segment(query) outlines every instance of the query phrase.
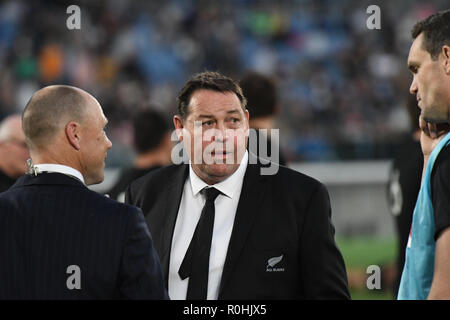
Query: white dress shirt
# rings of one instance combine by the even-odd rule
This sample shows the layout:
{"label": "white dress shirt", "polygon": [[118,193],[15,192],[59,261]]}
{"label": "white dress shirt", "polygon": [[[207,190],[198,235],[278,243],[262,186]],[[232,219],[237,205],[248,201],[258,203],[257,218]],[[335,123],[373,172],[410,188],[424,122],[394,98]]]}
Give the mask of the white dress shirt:
{"label": "white dress shirt", "polygon": [[[238,168],[232,175],[225,180],[219,183],[210,186],[215,188],[222,192],[215,200],[215,215],[210,255],[207,297],[208,300],[216,300],[218,297],[221,279],[229,242],[233,227],[236,212],[241,192],[243,181],[247,166],[248,160],[248,152],[246,151]],[[183,260],[195,230],[197,224],[200,218],[201,212],[206,201],[205,197],[200,192],[203,188],[209,186],[197,176],[190,165],[189,168],[189,175],[185,183],[176,221],[171,247],[169,270],[168,291],[170,298],[174,300],[182,300],[186,299],[189,278],[182,280],[179,275],[178,271]]]}
{"label": "white dress shirt", "polygon": [[83,177],[81,173],[77,170],[71,167],[63,165],[57,164],[35,164],[34,167],[40,172],[53,172],[60,173],[71,176],[79,180],[84,184],[85,184],[84,178]]}

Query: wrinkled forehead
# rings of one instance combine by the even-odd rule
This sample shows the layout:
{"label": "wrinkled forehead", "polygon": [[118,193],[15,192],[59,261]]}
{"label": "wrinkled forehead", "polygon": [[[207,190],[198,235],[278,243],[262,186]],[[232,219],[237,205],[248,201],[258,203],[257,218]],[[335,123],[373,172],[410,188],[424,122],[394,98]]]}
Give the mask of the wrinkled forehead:
{"label": "wrinkled forehead", "polygon": [[200,115],[224,115],[232,112],[235,113],[243,114],[241,103],[239,99],[235,93],[230,91],[225,92],[221,92],[210,90],[201,89],[194,92],[191,97],[189,104],[189,114],[196,117]]}

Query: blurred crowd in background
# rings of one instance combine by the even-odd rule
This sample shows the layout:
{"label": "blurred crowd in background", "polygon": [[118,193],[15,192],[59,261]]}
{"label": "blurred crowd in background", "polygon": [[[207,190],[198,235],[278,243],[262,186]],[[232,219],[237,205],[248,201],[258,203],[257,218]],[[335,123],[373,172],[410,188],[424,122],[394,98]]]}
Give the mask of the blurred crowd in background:
{"label": "blurred crowd in background", "polygon": [[[107,0],[101,1],[4,1],[0,3],[0,120],[9,114],[22,111],[32,93],[43,86],[51,84],[68,84],[80,87],[94,95],[99,100],[109,121],[107,132],[114,145],[107,158],[107,166],[114,167],[129,165],[133,159],[131,118],[139,111],[149,108],[161,111],[169,122],[176,111],[176,95],[191,74],[207,70],[218,71],[239,80],[246,71],[253,70],[270,76],[277,84],[280,110],[277,123],[280,130],[280,143],[288,162],[305,161],[391,158],[394,150],[410,131],[406,105],[411,77],[406,67],[406,60],[411,41],[410,29],[416,21],[448,6],[448,0],[432,1],[398,0],[394,1],[326,0],[302,0],[254,1],[248,0],[202,1],[186,0],[144,1]],[[68,30],[66,7],[75,3],[81,8],[81,30]],[[381,30],[369,30],[365,24],[369,14],[365,11],[370,4],[377,4],[381,10]]]}

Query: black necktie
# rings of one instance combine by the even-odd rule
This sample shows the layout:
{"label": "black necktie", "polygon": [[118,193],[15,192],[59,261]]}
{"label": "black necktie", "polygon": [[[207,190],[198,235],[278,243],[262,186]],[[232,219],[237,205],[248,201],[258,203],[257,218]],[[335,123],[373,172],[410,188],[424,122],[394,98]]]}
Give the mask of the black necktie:
{"label": "black necktie", "polygon": [[203,208],[193,236],[178,272],[182,280],[189,278],[187,294],[187,300],[205,300],[207,296],[210,251],[213,231],[215,211],[214,201],[221,192],[212,187],[203,189],[202,192],[206,197],[206,202]]}

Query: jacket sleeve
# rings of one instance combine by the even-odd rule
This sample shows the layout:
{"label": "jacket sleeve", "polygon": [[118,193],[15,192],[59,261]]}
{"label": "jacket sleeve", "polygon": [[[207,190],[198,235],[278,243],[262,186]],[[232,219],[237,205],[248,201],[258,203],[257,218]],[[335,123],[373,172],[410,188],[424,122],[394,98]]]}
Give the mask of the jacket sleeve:
{"label": "jacket sleeve", "polygon": [[303,262],[300,267],[301,284],[303,284],[306,299],[350,299],[348,284],[345,266],[343,258],[335,242],[334,237],[335,231],[331,221],[331,209],[330,202],[327,190],[323,184],[320,183],[312,195],[308,205],[300,241],[300,258]]}
{"label": "jacket sleeve", "polygon": [[119,288],[123,298],[128,299],[169,299],[164,285],[164,281],[159,258],[154,248],[151,236],[146,224],[141,209],[135,208],[136,210],[131,213],[128,225],[126,241],[124,245],[120,270]]}

